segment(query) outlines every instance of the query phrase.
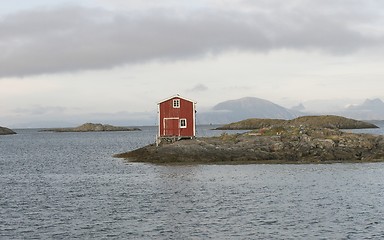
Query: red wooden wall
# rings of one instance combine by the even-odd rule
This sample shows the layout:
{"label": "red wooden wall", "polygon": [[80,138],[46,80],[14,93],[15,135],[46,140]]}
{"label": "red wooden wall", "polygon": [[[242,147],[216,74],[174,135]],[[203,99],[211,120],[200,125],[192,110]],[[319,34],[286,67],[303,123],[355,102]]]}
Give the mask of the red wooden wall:
{"label": "red wooden wall", "polygon": [[[195,137],[195,103],[192,101],[183,98],[179,96],[175,96],[166,100],[162,102],[158,103],[159,107],[159,133],[158,133],[160,137],[168,136],[191,137]],[[177,99],[181,100],[178,108],[173,106],[173,100]],[[185,119],[186,124],[185,128],[180,126],[180,120]]]}

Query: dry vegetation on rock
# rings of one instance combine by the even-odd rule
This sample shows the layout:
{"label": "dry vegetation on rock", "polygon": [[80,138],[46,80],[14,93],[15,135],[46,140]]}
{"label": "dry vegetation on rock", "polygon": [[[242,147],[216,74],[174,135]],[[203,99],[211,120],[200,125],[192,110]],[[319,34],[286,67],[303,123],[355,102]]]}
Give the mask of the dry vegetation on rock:
{"label": "dry vegetation on rock", "polygon": [[343,117],[331,115],[327,115],[323,116],[305,116],[296,118],[291,120],[273,119],[260,119],[254,118],[228,124],[216,129],[225,130],[247,130],[260,129],[273,126],[309,126],[313,128],[320,128],[343,129],[353,129],[374,128],[378,128],[376,125],[369,123]]}

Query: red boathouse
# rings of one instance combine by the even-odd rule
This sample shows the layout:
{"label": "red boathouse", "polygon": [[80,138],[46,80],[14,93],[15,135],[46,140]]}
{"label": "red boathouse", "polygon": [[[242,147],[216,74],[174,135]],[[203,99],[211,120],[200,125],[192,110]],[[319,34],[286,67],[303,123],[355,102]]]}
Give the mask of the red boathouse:
{"label": "red boathouse", "polygon": [[195,106],[196,102],[180,96],[181,95],[175,95],[159,102],[158,103],[158,136],[160,139],[165,138],[177,139],[188,138],[194,138],[196,133],[195,126],[195,112],[196,114]]}

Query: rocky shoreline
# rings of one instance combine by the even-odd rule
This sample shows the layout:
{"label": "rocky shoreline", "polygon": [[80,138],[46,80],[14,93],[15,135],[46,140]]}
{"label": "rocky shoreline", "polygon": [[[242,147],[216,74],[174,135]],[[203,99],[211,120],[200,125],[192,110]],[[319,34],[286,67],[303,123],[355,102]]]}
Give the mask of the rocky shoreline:
{"label": "rocky shoreline", "polygon": [[2,127],[0,127],[0,135],[10,135],[15,134],[17,133],[12,130],[8,128]]}
{"label": "rocky shoreline", "polygon": [[95,132],[114,131],[141,131],[141,129],[137,128],[120,127],[116,126],[91,123],[86,123],[82,125],[74,128],[54,128],[41,130],[41,131],[46,132]]}
{"label": "rocky shoreline", "polygon": [[379,136],[367,134],[358,134],[342,131],[338,129],[313,127],[303,124],[290,126],[277,124],[276,125],[240,134],[236,134],[230,135],[225,133],[218,137],[198,138],[191,140],[183,140],[172,143],[162,143],[158,146],[153,144],[130,152],[115,155],[115,157],[125,158],[133,162],[143,162],[163,164],[175,163],[180,164],[235,164],[258,163],[324,163],[347,162],[369,162],[384,161],[384,136]]}

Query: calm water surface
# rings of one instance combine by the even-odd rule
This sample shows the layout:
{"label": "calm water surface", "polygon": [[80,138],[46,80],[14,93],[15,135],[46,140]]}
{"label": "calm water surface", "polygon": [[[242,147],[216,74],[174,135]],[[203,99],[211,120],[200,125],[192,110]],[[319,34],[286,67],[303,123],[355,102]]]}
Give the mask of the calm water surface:
{"label": "calm water surface", "polygon": [[[124,152],[154,142],[155,128],[146,127],[140,132],[88,133],[43,133],[36,130],[17,130],[17,135],[0,137],[0,239],[384,239],[384,163],[309,165],[250,165],[228,166],[222,165],[160,166],[127,162],[111,157],[115,153]],[[198,129],[200,135],[221,134],[206,127]],[[382,129],[377,129],[375,133],[382,134]]]}

